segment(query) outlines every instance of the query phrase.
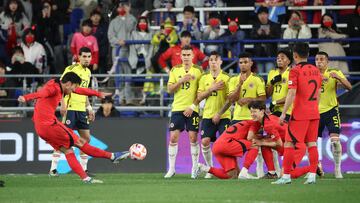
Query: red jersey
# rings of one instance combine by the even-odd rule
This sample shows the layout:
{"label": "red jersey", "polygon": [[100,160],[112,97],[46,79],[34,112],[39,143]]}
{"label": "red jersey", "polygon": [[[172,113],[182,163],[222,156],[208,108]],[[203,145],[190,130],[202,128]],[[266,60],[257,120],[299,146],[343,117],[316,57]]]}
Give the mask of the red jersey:
{"label": "red jersey", "polygon": [[[46,125],[52,125],[57,119],[55,115],[56,108],[57,108],[63,96],[63,91],[61,87],[60,80],[58,79],[52,79],[45,84],[42,89],[37,92],[24,95],[26,101],[37,99],[35,106],[34,114],[33,116],[33,120],[35,124]],[[85,88],[78,88],[73,92],[80,94],[90,96],[99,96],[100,94],[99,92]]]}
{"label": "red jersey", "polygon": [[[176,66],[177,65],[182,64],[181,55],[181,51],[182,49],[180,45],[176,45],[176,46],[168,48],[165,52],[161,54],[158,61],[161,67],[164,68],[167,66],[166,61],[169,59],[171,59],[171,63],[172,67]],[[197,48],[198,47],[192,46],[194,55],[193,62],[193,64],[198,64],[199,60],[200,61],[204,62],[202,64],[203,69],[206,69],[208,65],[208,61],[203,61],[206,57],[206,55]]]}
{"label": "red jersey", "polygon": [[290,69],[288,85],[288,89],[296,89],[296,94],[293,107],[292,114],[292,119],[297,120],[311,120],[320,118],[318,106],[318,95],[322,80],[321,74],[318,68],[311,64],[305,63],[307,62],[303,62],[298,64],[294,68]]}
{"label": "red jersey", "polygon": [[280,139],[283,141],[285,141],[285,137],[287,130],[288,126],[285,122],[283,126],[279,124],[279,117],[278,117],[274,115],[265,115],[264,122],[263,121],[264,130],[268,136],[274,140],[276,140]]}
{"label": "red jersey", "polygon": [[259,130],[261,125],[259,122],[255,122],[251,120],[244,120],[246,121],[242,121],[228,127],[224,133],[219,137],[222,139],[229,139],[242,140],[246,140],[248,135],[249,130],[250,131],[252,131],[255,133]]}

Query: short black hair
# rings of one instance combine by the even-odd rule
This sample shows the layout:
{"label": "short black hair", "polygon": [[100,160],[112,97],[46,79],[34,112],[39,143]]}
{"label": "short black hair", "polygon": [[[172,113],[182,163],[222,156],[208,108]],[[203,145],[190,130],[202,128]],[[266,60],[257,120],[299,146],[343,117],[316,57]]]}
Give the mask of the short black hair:
{"label": "short black hair", "polygon": [[257,12],[257,14],[264,13],[269,13],[269,9],[267,7],[261,6],[260,6]]}
{"label": "short black hair", "polygon": [[211,51],[210,55],[208,56],[216,55],[214,56],[221,57],[221,55],[216,51]]}
{"label": "short black hair", "polygon": [[189,45],[185,45],[187,46],[182,47],[182,50],[189,50],[193,51],[193,48]]}
{"label": "short black hair", "polygon": [[248,104],[248,108],[251,109],[251,108],[254,109],[262,110],[266,110],[266,107],[265,102],[261,101],[252,101]]}
{"label": "short black hair", "polygon": [[191,38],[192,37],[190,32],[186,30],[182,32],[181,31],[180,38],[187,37]]}
{"label": "short black hair", "polygon": [[329,56],[326,52],[322,51],[319,52],[315,55],[321,55],[326,56],[327,60],[329,57]]}
{"label": "short black hair", "polygon": [[84,20],[81,25],[83,27],[84,26],[93,27],[92,21],[89,19],[85,20]]}
{"label": "short black hair", "polygon": [[249,52],[244,52],[239,55],[239,59],[242,58],[250,58],[251,60],[252,56]]}
{"label": "short black hair", "polygon": [[61,82],[64,83],[71,82],[71,83],[80,85],[82,80],[81,79],[76,73],[72,72],[69,72],[67,73],[62,77]]}
{"label": "short black hair", "polygon": [[102,104],[107,103],[114,103],[114,99],[113,101],[112,96],[107,96],[101,100],[101,102]]}
{"label": "short black hair", "polygon": [[90,48],[86,47],[81,47],[79,51],[79,55],[80,57],[83,52],[86,53],[92,53]]}
{"label": "short black hair", "polygon": [[307,58],[309,55],[309,44],[307,43],[295,43],[293,47],[293,53],[297,53],[299,56],[299,57],[303,58]]}
{"label": "short black hair", "polygon": [[14,54],[16,52],[21,52],[24,56],[24,52],[21,46],[15,46],[12,50],[12,54]]}
{"label": "short black hair", "polygon": [[285,56],[289,59],[290,63],[291,64],[292,64],[293,58],[293,56],[291,50],[288,48],[282,48],[284,49],[280,49],[277,53],[277,57],[280,53],[281,54],[287,55]]}
{"label": "short black hair", "polygon": [[183,13],[188,12],[195,13],[195,10],[193,6],[187,5],[189,6],[185,6],[183,10]]}

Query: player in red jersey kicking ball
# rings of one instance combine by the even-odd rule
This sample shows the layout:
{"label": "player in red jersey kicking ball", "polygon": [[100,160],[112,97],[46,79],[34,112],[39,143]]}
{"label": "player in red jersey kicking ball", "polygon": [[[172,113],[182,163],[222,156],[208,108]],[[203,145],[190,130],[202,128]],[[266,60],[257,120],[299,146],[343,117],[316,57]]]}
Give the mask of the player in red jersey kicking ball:
{"label": "player in red jersey kicking ball", "polygon": [[55,113],[57,107],[64,94],[69,94],[73,92],[79,94],[90,96],[95,96],[103,98],[111,93],[96,92],[98,91],[85,88],[79,88],[81,81],[81,79],[76,73],[70,72],[64,75],[61,80],[55,79],[48,81],[40,91],[22,96],[19,96],[18,101],[21,102],[26,102],[37,98],[33,118],[33,120],[36,132],[39,136],[52,146],[55,150],[59,150],[64,153],[67,160],[72,170],[86,183],[104,183],[100,180],[93,179],[87,175],[77,160],[71,146],[75,146],[87,154],[94,157],[110,159],[114,163],[118,163],[121,159],[126,159],[129,155],[128,151],[111,153],[89,145],[83,138],[79,137],[69,128],[68,128],[56,118]]}
{"label": "player in red jersey kicking ball", "polygon": [[286,113],[291,104],[293,104],[293,108],[290,120],[288,126],[288,132],[285,137],[283,166],[284,170],[283,176],[271,184],[287,184],[291,183],[291,179],[290,175],[294,161],[295,147],[298,143],[306,143],[308,151],[310,166],[309,170],[310,172],[305,184],[314,184],[316,181],[316,173],[318,161],[317,138],[317,134],[320,118],[318,105],[319,101],[319,97],[322,79],[319,69],[313,65],[306,62],[309,55],[309,45],[305,43],[299,43],[294,45],[293,50],[293,58],[297,65],[290,70],[288,92],[285,103],[284,108],[280,117],[280,124],[283,124],[286,116]]}

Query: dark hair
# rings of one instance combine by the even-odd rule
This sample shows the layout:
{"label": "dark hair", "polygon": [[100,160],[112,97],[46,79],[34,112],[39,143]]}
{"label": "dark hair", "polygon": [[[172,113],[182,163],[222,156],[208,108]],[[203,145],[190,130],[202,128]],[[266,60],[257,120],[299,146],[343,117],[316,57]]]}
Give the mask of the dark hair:
{"label": "dark hair", "polygon": [[330,17],[333,21],[333,23],[331,27],[331,28],[338,33],[342,33],[341,32],[337,27],[336,22],[335,24],[334,17],[329,13],[325,13],[321,18],[320,25],[321,23],[321,28],[325,29],[329,29],[323,24],[323,20],[325,16],[326,16]]}
{"label": "dark hair", "polygon": [[291,50],[288,48],[283,48],[285,49],[280,49],[277,53],[277,55],[282,54],[286,55],[289,60],[290,60],[290,64],[291,64],[293,60],[293,56]]}
{"label": "dark hair", "polygon": [[36,30],[35,32],[36,26],[34,25],[30,27],[25,29],[23,33],[21,39],[22,37],[22,43],[23,41],[25,44],[26,40],[25,42],[25,38],[30,32],[33,36],[34,34],[35,42],[37,38]]}
{"label": "dark hair", "polygon": [[91,11],[90,16],[97,15],[101,16],[102,19],[102,15],[101,12],[97,9],[95,9]]}
{"label": "dark hair", "polygon": [[[5,7],[4,8],[4,12],[5,16],[9,18],[13,18],[15,22],[17,22],[21,19],[23,18],[24,10],[24,8],[22,2],[19,1],[21,0],[8,0],[6,3]],[[14,2],[15,4],[16,2],[18,6],[16,11],[15,12],[13,16],[11,13],[11,11],[9,7],[10,4]]]}
{"label": "dark hair", "polygon": [[252,56],[249,52],[244,52],[240,54],[239,55],[239,59],[242,58],[250,58],[251,60]]}
{"label": "dark hair", "polygon": [[214,18],[220,19],[221,17],[220,13],[218,12],[213,12],[209,13],[209,19]]}
{"label": "dark hair", "polygon": [[191,38],[192,37],[190,32],[185,30],[186,31],[181,32],[180,37],[180,38],[187,37]]}
{"label": "dark hair", "polygon": [[81,79],[76,73],[72,72],[69,72],[67,73],[62,77],[61,82],[64,83],[71,82],[71,83],[80,85],[81,81],[82,81]]}
{"label": "dark hair", "polygon": [[114,103],[114,101],[111,96],[107,96],[101,100],[102,105],[103,104],[106,103]]}
{"label": "dark hair", "polygon": [[189,6],[185,6],[183,10],[183,13],[188,12],[195,13],[195,10],[193,6],[187,5]]}
{"label": "dark hair", "polygon": [[24,56],[24,52],[21,46],[17,46],[12,49],[12,54],[14,54],[16,52],[21,52]]}
{"label": "dark hair", "polygon": [[182,47],[182,50],[189,50],[193,51],[193,48],[189,45],[185,45],[187,46]]}
{"label": "dark hair", "polygon": [[216,51],[212,51],[209,56],[216,55],[214,56],[221,57],[221,55]]}
{"label": "dark hair", "polygon": [[85,20],[84,20],[81,25],[82,27],[85,26],[93,27],[92,21],[89,19]]}
{"label": "dark hair", "polygon": [[254,109],[262,110],[266,110],[266,107],[265,102],[261,101],[252,101],[248,104],[248,108],[251,109],[251,108]]}
{"label": "dark hair", "polygon": [[139,26],[140,20],[145,20],[145,22],[146,22],[148,26],[146,30],[145,31],[145,32],[149,32],[149,26],[150,24],[148,18],[145,16],[140,16],[137,21],[136,28],[137,31],[140,31]]}
{"label": "dark hair", "polygon": [[90,49],[91,48],[85,47],[81,47],[79,51],[79,55],[80,57],[83,52],[86,53],[92,53]]}
{"label": "dark hair", "polygon": [[269,13],[269,11],[267,7],[261,6],[260,6],[257,12],[257,14],[264,13],[262,12],[266,13]]}
{"label": "dark hair", "polygon": [[329,56],[326,52],[322,51],[319,52],[315,55],[321,55],[326,56],[327,60],[329,57]]}
{"label": "dark hair", "polygon": [[44,0],[41,2],[42,8],[43,10],[45,8],[44,5],[46,3],[50,5],[50,9],[49,7],[50,10],[52,6],[52,4],[51,0]]}
{"label": "dark hair", "polygon": [[299,56],[299,57],[303,58],[307,58],[309,55],[309,45],[306,43],[295,43],[293,47],[293,53],[297,53]]}

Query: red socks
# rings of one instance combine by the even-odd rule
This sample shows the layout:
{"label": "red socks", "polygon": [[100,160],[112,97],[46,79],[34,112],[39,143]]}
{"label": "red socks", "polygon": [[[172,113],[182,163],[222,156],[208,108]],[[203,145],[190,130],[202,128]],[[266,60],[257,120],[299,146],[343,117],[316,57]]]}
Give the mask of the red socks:
{"label": "red socks", "polygon": [[312,173],[316,173],[318,162],[319,157],[318,153],[317,146],[313,146],[308,148],[308,152],[310,167],[310,172]]}
{"label": "red socks", "polygon": [[294,160],[294,155],[295,149],[292,147],[285,147],[284,150],[284,158],[283,162],[284,174],[290,174],[291,171],[293,166]]}
{"label": "red socks", "polygon": [[248,170],[252,164],[255,160],[258,154],[258,149],[256,148],[250,148],[250,149],[245,156],[245,161],[244,159],[243,167],[247,168]]}
{"label": "red socks", "polygon": [[80,164],[76,158],[73,152],[70,153],[66,154],[65,155],[65,156],[69,165],[74,172],[79,175],[81,179],[83,179],[89,176],[84,172],[84,171]]}
{"label": "red socks", "polygon": [[274,165],[272,149],[269,147],[261,147],[261,150],[263,158],[267,167],[268,171],[275,171],[275,167]]}
{"label": "red socks", "polygon": [[212,167],[211,167],[209,171],[209,173],[210,173],[219,178],[220,179],[228,179],[231,177],[229,177],[224,169],[220,169]]}
{"label": "red socks", "polygon": [[310,166],[304,166],[306,167],[295,168],[292,172],[291,170],[290,176],[291,174],[291,178],[296,178],[300,177],[305,174],[309,172],[310,170]]}
{"label": "red socks", "polygon": [[105,158],[110,159],[112,154],[111,153],[100,149],[92,146],[87,143],[86,143],[79,149],[82,151],[86,154],[91,156],[94,157],[101,158]]}

